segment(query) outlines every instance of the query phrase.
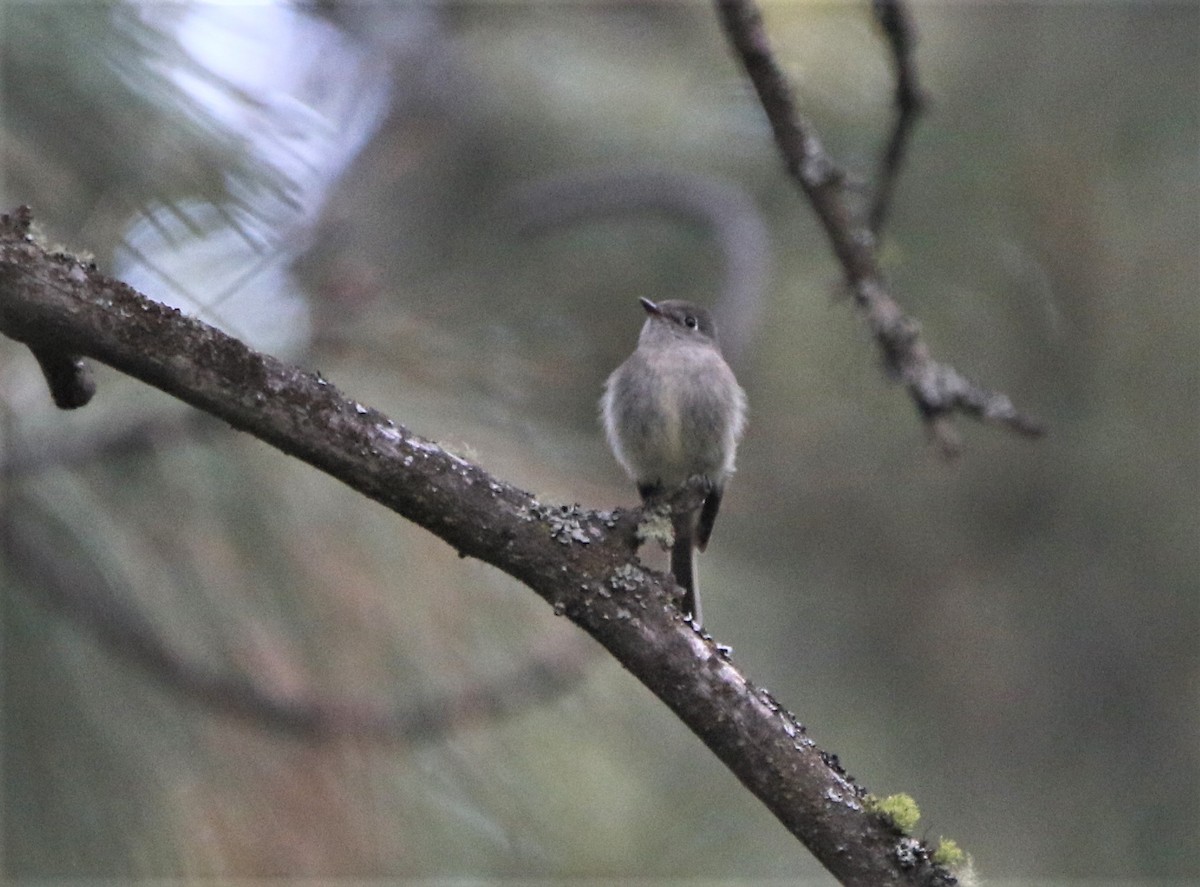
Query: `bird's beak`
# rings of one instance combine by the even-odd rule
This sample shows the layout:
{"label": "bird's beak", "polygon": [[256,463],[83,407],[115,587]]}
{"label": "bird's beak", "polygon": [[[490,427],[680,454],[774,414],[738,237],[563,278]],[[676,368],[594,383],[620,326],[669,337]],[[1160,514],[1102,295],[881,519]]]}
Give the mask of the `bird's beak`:
{"label": "bird's beak", "polygon": [[645,298],[641,298],[640,301],[643,307],[648,314],[659,316],[661,313],[659,306],[654,302]]}

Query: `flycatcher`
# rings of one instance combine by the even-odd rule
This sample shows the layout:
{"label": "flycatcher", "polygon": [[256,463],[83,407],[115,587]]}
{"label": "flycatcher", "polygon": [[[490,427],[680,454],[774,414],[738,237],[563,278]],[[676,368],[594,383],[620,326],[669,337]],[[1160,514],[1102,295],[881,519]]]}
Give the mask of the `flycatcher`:
{"label": "flycatcher", "polygon": [[609,376],[600,404],[607,440],[617,459],[636,484],[644,501],[673,491],[697,475],[705,480],[709,489],[701,508],[673,515],[674,541],[671,557],[671,572],[685,593],[681,609],[699,626],[701,613],[694,551],[706,549],[726,484],[734,470],[736,449],[745,425],[746,397],[721,353],[714,324],[707,310],[684,301],[667,300],[656,303],[644,298],[640,301],[648,315],[633,354]]}

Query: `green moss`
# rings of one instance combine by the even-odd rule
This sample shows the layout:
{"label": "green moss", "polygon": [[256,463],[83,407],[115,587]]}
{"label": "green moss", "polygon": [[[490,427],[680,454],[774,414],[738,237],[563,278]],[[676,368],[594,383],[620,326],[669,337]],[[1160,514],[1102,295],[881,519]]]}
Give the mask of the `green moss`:
{"label": "green moss", "polygon": [[966,861],[966,855],[955,841],[941,836],[937,848],[930,856],[934,862],[952,870],[959,867]]}
{"label": "green moss", "polygon": [[868,809],[886,816],[905,834],[911,834],[920,818],[919,806],[909,794],[899,793],[881,799],[872,795],[867,797],[867,805]]}

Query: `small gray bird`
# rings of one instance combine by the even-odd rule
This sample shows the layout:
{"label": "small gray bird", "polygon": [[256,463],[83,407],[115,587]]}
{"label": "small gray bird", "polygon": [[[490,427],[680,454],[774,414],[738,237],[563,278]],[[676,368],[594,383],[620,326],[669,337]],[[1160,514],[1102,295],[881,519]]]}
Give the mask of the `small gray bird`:
{"label": "small gray bird", "polygon": [[648,315],[633,354],[609,376],[600,404],[607,440],[617,459],[637,485],[643,501],[674,490],[696,475],[706,479],[709,491],[699,511],[673,515],[674,537],[670,570],[685,593],[681,609],[699,625],[702,619],[694,558],[696,549],[706,549],[727,480],[734,471],[736,450],[745,424],[746,397],[721,354],[713,321],[707,310],[684,301],[667,300],[656,303],[644,298],[640,301]]}

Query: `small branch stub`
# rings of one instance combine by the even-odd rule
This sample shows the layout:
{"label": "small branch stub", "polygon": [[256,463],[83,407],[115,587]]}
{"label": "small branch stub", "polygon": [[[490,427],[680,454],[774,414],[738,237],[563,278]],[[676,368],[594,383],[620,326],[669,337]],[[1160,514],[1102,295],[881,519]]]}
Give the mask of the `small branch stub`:
{"label": "small branch stub", "polygon": [[[49,388],[54,404],[62,410],[75,409],[88,404],[96,392],[95,382],[88,367],[82,358],[56,347],[53,335],[45,335],[41,341],[30,340],[26,343],[37,361]],[[34,245],[32,212],[30,208],[23,204],[12,213],[0,215],[0,232]],[[56,256],[65,267],[63,271],[75,280],[84,280],[89,269],[72,257],[59,252]],[[13,266],[8,269],[11,273],[20,273],[19,267]]]}

